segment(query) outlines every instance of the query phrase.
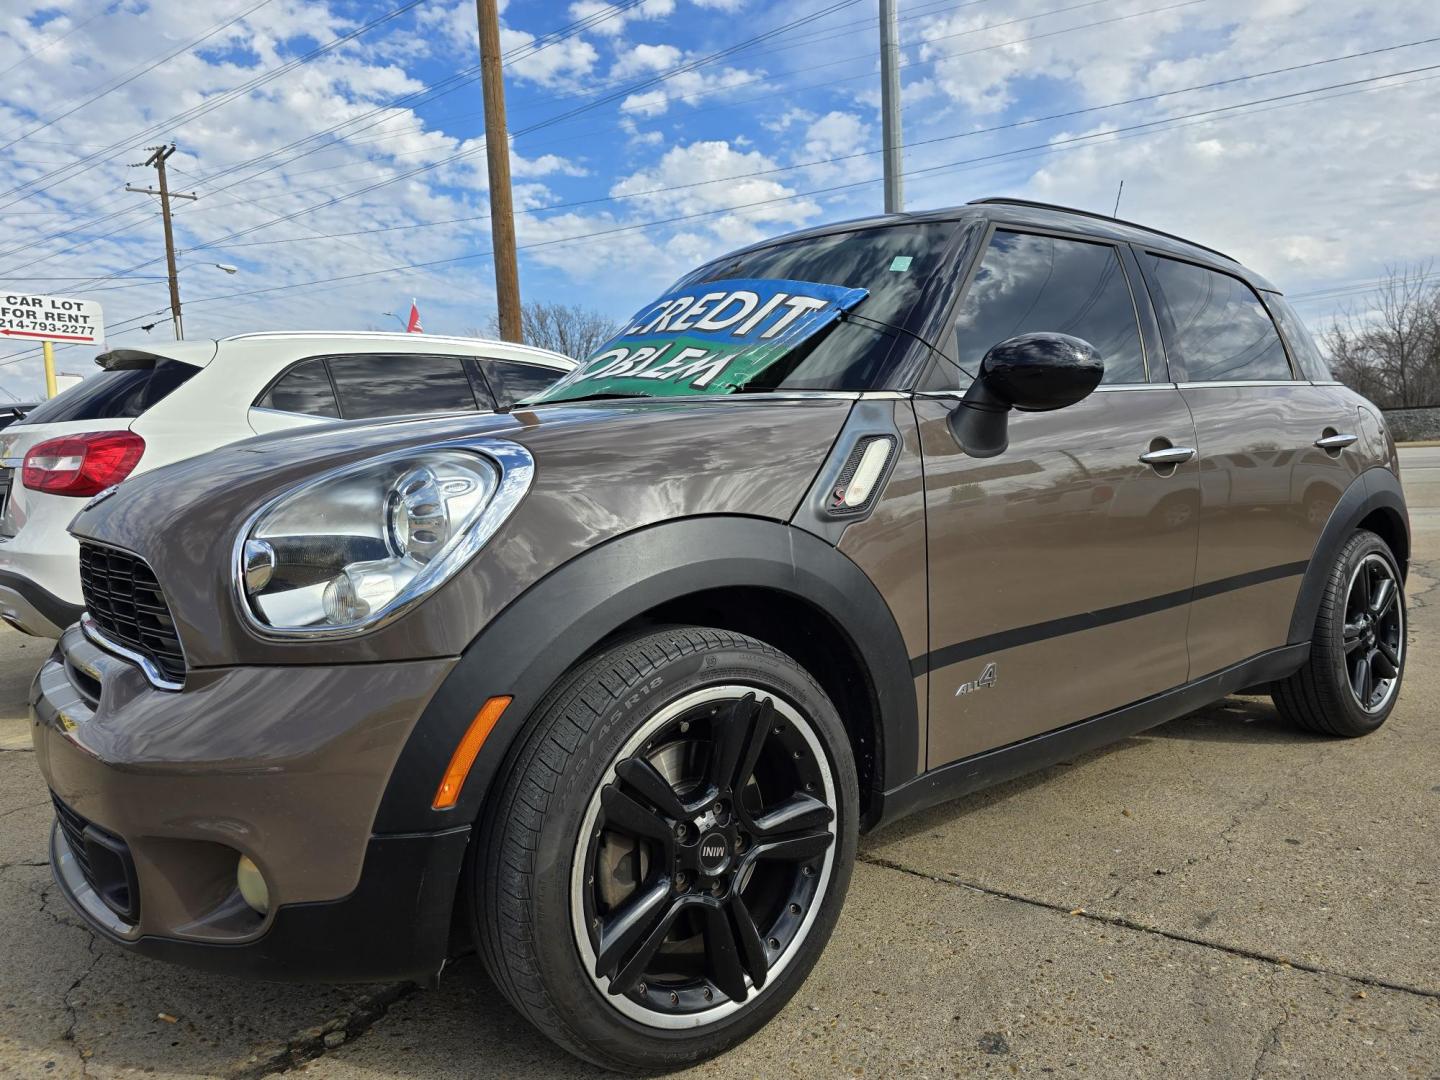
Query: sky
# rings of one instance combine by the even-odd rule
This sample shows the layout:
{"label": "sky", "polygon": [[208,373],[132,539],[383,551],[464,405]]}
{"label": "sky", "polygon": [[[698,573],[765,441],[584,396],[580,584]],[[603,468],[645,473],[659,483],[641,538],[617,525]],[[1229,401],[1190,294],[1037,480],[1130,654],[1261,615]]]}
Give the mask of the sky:
{"label": "sky", "polygon": [[[112,347],[172,340],[157,199],[123,189],[156,183],[144,148],[172,142],[170,188],[199,198],[177,202],[174,217],[187,338],[260,330],[398,328],[414,297],[428,333],[483,333],[495,311],[483,121],[473,0],[7,0],[0,19],[0,287],[101,301]],[[1005,194],[1111,213],[1122,180],[1120,215],[1226,251],[1279,284],[1315,330],[1344,310],[1364,310],[1369,290],[1390,266],[1427,265],[1440,253],[1440,3],[1424,0],[1365,5],[1329,0],[900,0],[906,209],[927,209]],[[522,297],[583,305],[622,320],[691,267],[759,238],[881,211],[878,31],[875,0],[511,0],[501,14]],[[38,351],[0,345],[0,398],[44,396]],[[91,373],[94,348],[58,348],[61,372]]]}

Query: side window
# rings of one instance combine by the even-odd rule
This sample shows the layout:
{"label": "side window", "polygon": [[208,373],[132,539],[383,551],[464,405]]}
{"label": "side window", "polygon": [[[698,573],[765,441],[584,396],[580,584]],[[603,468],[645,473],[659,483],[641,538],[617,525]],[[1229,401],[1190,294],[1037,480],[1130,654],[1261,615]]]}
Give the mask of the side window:
{"label": "side window", "polygon": [[1167,330],[1167,345],[1173,362],[1178,361],[1184,380],[1199,382],[1227,381],[1289,380],[1293,377],[1277,328],[1255,292],[1240,279],[1197,265],[1148,253],[1144,257],[1161,295],[1160,316]]}
{"label": "side window", "polygon": [[347,419],[377,418],[405,414],[476,410],[477,404],[462,358],[403,354],[358,354],[330,357],[328,361],[343,414]]}
{"label": "side window", "polygon": [[256,404],[260,407],[294,413],[336,418],[340,415],[323,359],[308,359],[293,367],[278,379]]}
{"label": "side window", "polygon": [[509,361],[489,360],[486,365],[492,383],[499,382],[503,388],[500,392],[512,403],[526,398],[546,388],[566,373],[560,369]]}
{"label": "side window", "polygon": [[1133,297],[1117,251],[1107,244],[996,230],[963,302],[955,324],[955,360],[973,373],[988,349],[1011,337],[1028,332],[1057,332],[1083,338],[1098,350],[1105,364],[1104,383],[1146,382],[1146,368]]}
{"label": "side window", "polygon": [[1331,382],[1334,378],[1323,355],[1308,330],[1288,302],[1278,294],[1266,293],[1266,300],[1304,377],[1315,382]]}

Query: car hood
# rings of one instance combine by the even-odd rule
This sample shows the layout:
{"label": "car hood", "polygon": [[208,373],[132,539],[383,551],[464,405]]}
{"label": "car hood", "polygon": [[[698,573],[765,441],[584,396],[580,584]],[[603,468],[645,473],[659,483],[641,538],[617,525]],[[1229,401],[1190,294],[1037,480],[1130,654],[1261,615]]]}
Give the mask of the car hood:
{"label": "car hood", "polygon": [[[162,584],[191,669],[254,663],[360,662],[457,655],[501,609],[533,583],[581,552],[622,534],[685,516],[727,514],[789,520],[851,410],[849,395],[757,395],[719,399],[645,399],[549,405],[502,414],[430,416],[336,425],[251,439],[132,478],[109,496],[90,501],[71,524],[73,534],[144,556]],[[265,640],[247,627],[233,595],[231,563],[236,538],[251,516],[272,499],[320,473],[389,452],[454,441],[522,443],[536,460],[535,481],[522,503],[475,559],[416,611],[380,629],[341,643]]]}

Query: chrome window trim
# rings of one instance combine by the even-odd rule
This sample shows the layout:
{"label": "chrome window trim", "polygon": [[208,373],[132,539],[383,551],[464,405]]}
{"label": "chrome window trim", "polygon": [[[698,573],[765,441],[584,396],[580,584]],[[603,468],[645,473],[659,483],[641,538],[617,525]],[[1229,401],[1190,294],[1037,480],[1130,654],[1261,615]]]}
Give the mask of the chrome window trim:
{"label": "chrome window trim", "polygon": [[[532,484],[535,470],[533,457],[525,447],[513,442],[471,437],[426,444],[369,458],[326,472],[269,499],[242,524],[231,549],[231,586],[246,628],[262,639],[276,641],[325,641],[352,638],[379,630],[404,616],[455,575],[482,548],[516,508]],[[337,626],[276,628],[262,622],[251,605],[243,584],[243,546],[260,519],[281,501],[347,474],[359,472],[390,461],[402,460],[429,453],[456,450],[468,451],[489,458],[501,474],[495,493],[481,514],[462,535],[460,543],[433,562],[386,606],[360,622]]]}
{"label": "chrome window trim", "polygon": [[1291,380],[1229,380],[1207,381],[1183,381],[1176,384],[1180,389],[1198,389],[1210,387],[1230,388],[1243,387],[1305,386],[1311,385],[1308,380],[1289,379]]}
{"label": "chrome window trim", "polygon": [[[1154,391],[1177,390],[1177,384],[1169,382],[1135,382],[1128,383],[1100,384],[1091,391],[1092,394],[1120,392]],[[916,391],[910,396],[923,399],[962,399],[966,391],[962,389],[953,390],[938,390]]]}
{"label": "chrome window trim", "polygon": [[152,660],[140,653],[116,642],[108,637],[87,611],[82,613],[80,623],[83,632],[88,639],[103,650],[129,661],[140,669],[152,686],[162,690],[177,692],[183,689],[183,682],[176,682],[167,678]]}

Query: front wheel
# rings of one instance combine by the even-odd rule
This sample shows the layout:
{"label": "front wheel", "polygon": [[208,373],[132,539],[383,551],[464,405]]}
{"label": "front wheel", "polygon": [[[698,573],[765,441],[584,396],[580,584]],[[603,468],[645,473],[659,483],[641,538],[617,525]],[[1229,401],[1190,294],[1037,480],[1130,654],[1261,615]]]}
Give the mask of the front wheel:
{"label": "front wheel", "polygon": [[1372,733],[1386,721],[1398,697],[1407,652],[1405,598],[1401,574],[1391,550],[1379,536],[1363,529],[1350,538],[1337,557],[1321,600],[1308,661],[1299,671],[1271,687],[1278,713],[1300,726],[1320,733],[1351,737]]}
{"label": "front wheel", "polygon": [[848,887],[857,834],[858,791],[853,760],[842,722],[824,692],[792,659],[756,640],[719,630],[676,627],[606,650],[570,674],[542,705],[486,815],[470,882],[477,942],[492,976],[517,1008],[558,1044],[603,1067],[631,1071],[669,1070],[713,1056],[743,1040],[766,1023],[801,985],[829,937]]}

